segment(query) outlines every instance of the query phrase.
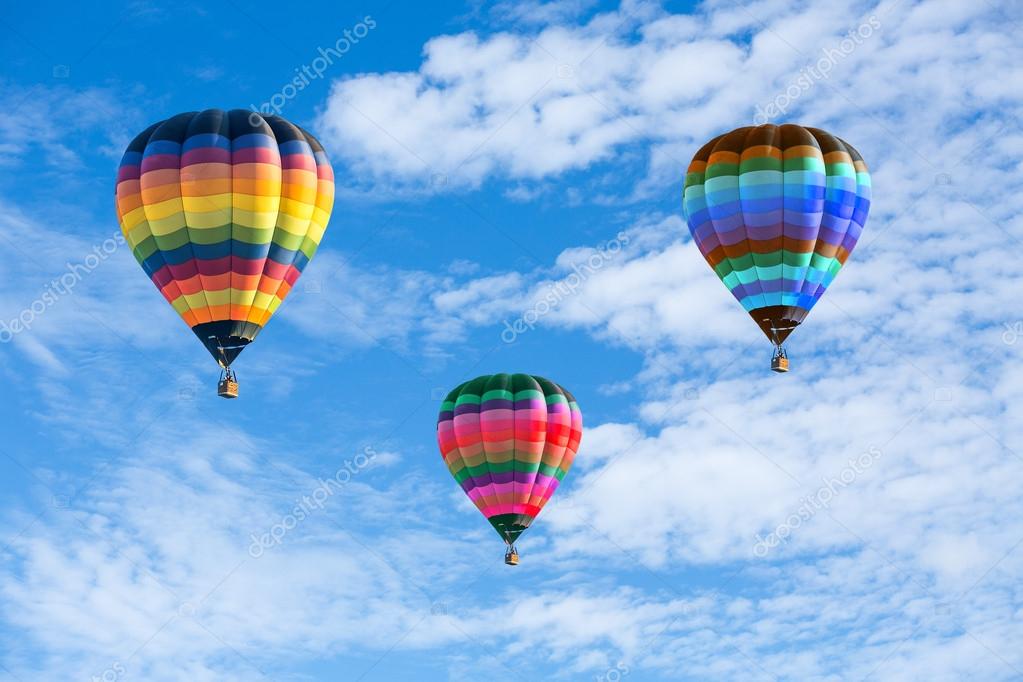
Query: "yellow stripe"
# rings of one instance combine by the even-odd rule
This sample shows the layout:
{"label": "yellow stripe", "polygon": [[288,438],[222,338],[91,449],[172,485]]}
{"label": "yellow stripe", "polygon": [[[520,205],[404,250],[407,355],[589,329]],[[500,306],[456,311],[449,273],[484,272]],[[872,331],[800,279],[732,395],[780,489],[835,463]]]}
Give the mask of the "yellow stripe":
{"label": "yellow stripe", "polygon": [[210,306],[225,305],[230,304],[231,300],[230,288],[217,291],[206,291],[202,290],[194,294],[183,294],[192,309]]}
{"label": "yellow stripe", "polygon": [[183,210],[181,199],[178,196],[173,198],[158,202],[144,204],[145,211],[147,218],[151,221],[165,219]]}
{"label": "yellow stripe", "polygon": [[296,201],[311,204],[315,202],[318,191],[316,183],[308,185],[285,184],[282,188],[281,196]]}
{"label": "yellow stripe", "polygon": [[304,236],[308,230],[311,215],[304,217],[299,217],[283,212],[279,214],[277,221],[277,227],[293,235],[300,236]]}
{"label": "yellow stripe", "polygon": [[172,233],[186,226],[184,215],[181,211],[161,220],[153,220],[151,217],[148,222],[151,230],[154,236],[164,236]]}
{"label": "yellow stripe", "polygon": [[186,212],[193,213],[222,212],[231,208],[232,204],[232,194],[228,193],[200,196],[194,196],[182,197],[181,201]]}
{"label": "yellow stripe", "polygon": [[238,208],[233,209],[233,222],[236,224],[258,229],[271,229],[275,224],[279,214],[276,211],[264,212],[255,212]]}
{"label": "yellow stripe", "polygon": [[326,228],[315,220],[310,223],[309,231],[306,235],[306,239],[317,245],[319,245]]}
{"label": "yellow stripe", "polygon": [[129,230],[146,220],[145,209],[143,205],[130,211],[122,216],[123,225]]}
{"label": "yellow stripe", "polygon": [[189,229],[203,229],[220,227],[230,223],[232,216],[232,212],[229,208],[218,211],[202,212],[188,212],[187,219]]}
{"label": "yellow stripe", "polygon": [[257,196],[246,194],[236,193],[232,195],[232,204],[234,208],[254,212],[277,212],[281,199],[279,195],[267,196]]}
{"label": "yellow stripe", "polygon": [[128,243],[133,249],[152,234],[148,223],[144,220],[134,227],[130,229],[126,235],[126,239]]}
{"label": "yellow stripe", "polygon": [[184,295],[182,295],[172,301],[171,304],[175,311],[181,314],[189,310],[189,306],[186,300]]}
{"label": "yellow stripe", "polygon": [[258,290],[254,289],[250,290],[243,290],[234,288],[230,288],[230,301],[232,305],[250,306],[254,298],[255,294]]}
{"label": "yellow stripe", "polygon": [[258,310],[266,310],[274,297],[273,295],[257,290],[254,298],[251,304],[251,308]]}

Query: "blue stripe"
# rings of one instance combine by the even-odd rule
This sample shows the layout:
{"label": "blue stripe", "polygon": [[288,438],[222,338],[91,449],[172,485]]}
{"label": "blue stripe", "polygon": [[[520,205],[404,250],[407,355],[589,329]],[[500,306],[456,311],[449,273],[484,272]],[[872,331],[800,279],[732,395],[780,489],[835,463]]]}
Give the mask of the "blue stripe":
{"label": "blue stripe", "polygon": [[184,143],[181,151],[186,152],[195,149],[209,147],[214,147],[226,150],[230,150],[231,144],[229,139],[221,135],[214,133],[202,133],[190,136]]}

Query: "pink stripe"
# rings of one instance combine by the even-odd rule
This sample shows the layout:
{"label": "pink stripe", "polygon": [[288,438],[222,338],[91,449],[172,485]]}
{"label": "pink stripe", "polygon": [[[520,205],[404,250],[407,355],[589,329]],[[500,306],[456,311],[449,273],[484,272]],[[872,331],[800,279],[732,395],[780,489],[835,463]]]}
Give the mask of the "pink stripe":
{"label": "pink stripe", "polygon": [[281,157],[281,166],[285,169],[304,169],[315,173],[317,169],[314,158],[306,154],[298,154],[288,154]]}
{"label": "pink stripe", "polygon": [[175,169],[179,168],[180,156],[173,154],[154,154],[149,156],[144,157],[141,164],[141,170],[143,174],[150,170]]}
{"label": "pink stripe", "polygon": [[183,154],[181,158],[181,166],[183,167],[194,164],[207,163],[231,163],[231,155],[230,151],[217,147],[204,147],[191,150]]}
{"label": "pink stripe", "polygon": [[261,147],[251,147],[238,150],[232,153],[232,161],[234,164],[245,163],[265,163],[280,167],[281,163],[279,152],[275,149]]}
{"label": "pink stripe", "polygon": [[263,270],[264,259],[247,259],[235,256],[231,256],[231,271],[243,275],[254,275],[261,274]]}
{"label": "pink stripe", "polygon": [[119,168],[117,178],[117,182],[121,182],[127,180],[134,180],[139,179],[141,173],[139,165],[127,165]]}

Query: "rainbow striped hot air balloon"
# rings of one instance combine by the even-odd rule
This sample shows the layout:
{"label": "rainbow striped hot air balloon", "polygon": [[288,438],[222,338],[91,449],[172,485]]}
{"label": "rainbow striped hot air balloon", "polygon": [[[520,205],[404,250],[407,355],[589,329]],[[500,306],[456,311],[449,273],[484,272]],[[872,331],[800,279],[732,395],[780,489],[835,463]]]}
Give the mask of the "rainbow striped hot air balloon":
{"label": "rainbow striped hot air balloon", "polygon": [[280,117],[243,110],[210,110],[180,114],[152,125],[133,140],[125,152],[119,168],[116,191],[116,208],[122,230],[143,270],[222,367],[221,396],[236,397],[238,388],[230,364],[254,339],[280,305],[315,252],[330,218],[334,193],[333,171],[319,142],[309,133]]}
{"label": "rainbow striped hot air balloon", "polygon": [[513,543],[532,522],[552,496],[573,462],[582,437],[582,414],[573,396],[558,385],[544,378],[523,374],[485,375],[460,385],[445,398],[438,417],[437,434],[440,451],[451,474],[507,544],[506,563],[518,564],[518,555]]}
{"label": "rainbow striped hot air balloon", "polygon": [[771,369],[782,372],[788,369],[788,358],[781,344],[804,319],[829,286],[857,243],[866,221],[870,205],[871,183],[867,167],[860,155],[849,143],[822,130],[794,125],[743,127],[712,139],[696,153],[687,171],[683,195],[683,210],[695,243],[712,268],[776,347]]}

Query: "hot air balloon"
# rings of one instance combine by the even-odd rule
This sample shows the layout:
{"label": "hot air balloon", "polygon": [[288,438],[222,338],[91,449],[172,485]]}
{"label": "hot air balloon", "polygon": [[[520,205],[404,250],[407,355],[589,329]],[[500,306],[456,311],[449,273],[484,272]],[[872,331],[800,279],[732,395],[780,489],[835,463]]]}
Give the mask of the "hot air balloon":
{"label": "hot air balloon", "polygon": [[548,379],[524,374],[497,374],[482,376],[462,384],[449,393],[442,404],[438,419],[437,434],[440,451],[449,470],[464,491],[507,544],[505,563],[518,565],[518,555],[514,542],[530,525],[554,493],[573,462],[582,437],[582,415],[573,395]]}
{"label": "hot air balloon", "polygon": [[218,394],[227,398],[237,397],[237,380],[230,364],[254,339],[280,305],[315,252],[330,218],[334,192],[333,171],[319,142],[306,131],[280,117],[243,110],[208,110],[180,114],[150,126],[130,143],[120,163],[116,189],[116,208],[122,231],[135,256],[145,272],[222,368]]}
{"label": "hot air balloon", "polygon": [[787,124],[738,128],[711,140],[696,153],[688,169],[683,192],[683,211],[696,245],[713,269],[773,344],[772,370],[788,372],[788,356],[782,344],[816,304],[855,247],[868,215],[871,193],[870,177],[861,155],[845,141],[819,129]]}

